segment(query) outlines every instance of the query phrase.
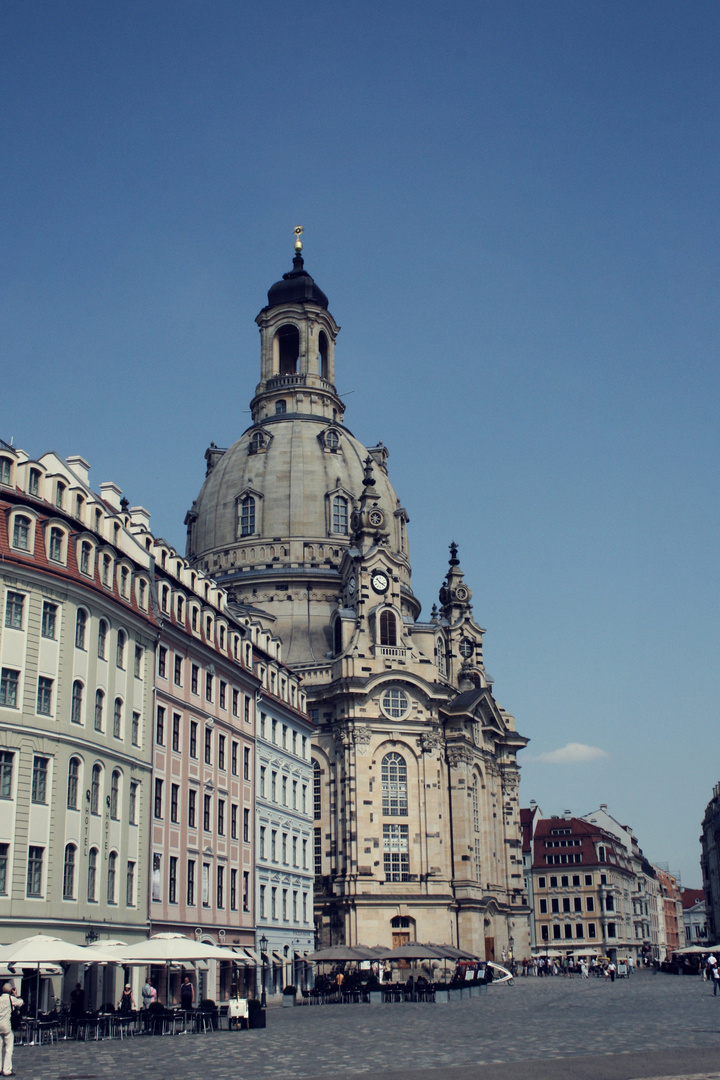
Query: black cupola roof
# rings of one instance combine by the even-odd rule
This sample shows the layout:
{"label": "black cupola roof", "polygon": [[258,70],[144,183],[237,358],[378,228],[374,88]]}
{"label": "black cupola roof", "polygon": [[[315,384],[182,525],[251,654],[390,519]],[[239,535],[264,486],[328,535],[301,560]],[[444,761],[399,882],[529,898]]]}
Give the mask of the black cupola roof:
{"label": "black cupola roof", "polygon": [[298,252],[294,257],[292,271],[285,273],[282,279],[274,284],[268,291],[268,308],[294,302],[314,302],[326,310],[328,309],[328,298],[311,277],[304,269],[304,261],[302,255]]}

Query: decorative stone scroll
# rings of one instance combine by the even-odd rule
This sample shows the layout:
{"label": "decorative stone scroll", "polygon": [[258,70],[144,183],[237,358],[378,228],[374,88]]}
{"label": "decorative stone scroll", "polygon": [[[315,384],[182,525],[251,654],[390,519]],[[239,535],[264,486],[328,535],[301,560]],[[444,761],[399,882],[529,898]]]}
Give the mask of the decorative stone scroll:
{"label": "decorative stone scroll", "polygon": [[463,765],[470,765],[474,759],[473,751],[470,747],[463,743],[458,745],[446,745],[446,753],[448,762],[451,768],[457,768]]}

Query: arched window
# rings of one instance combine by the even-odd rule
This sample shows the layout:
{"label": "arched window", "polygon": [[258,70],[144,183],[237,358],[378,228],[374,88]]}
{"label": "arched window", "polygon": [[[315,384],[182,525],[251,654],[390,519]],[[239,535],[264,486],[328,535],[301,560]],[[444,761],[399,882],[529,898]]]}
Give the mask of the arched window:
{"label": "arched window", "polygon": [[81,542],[80,559],[80,572],[88,576],[91,572],[91,555],[92,549],[90,543],[86,541]]}
{"label": "arched window", "polygon": [[16,515],[14,519],[13,528],[13,547],[23,550],[28,550],[30,539],[31,521],[28,517],[21,515]]}
{"label": "arched window", "polygon": [[127,638],[127,636],[123,630],[118,631],[117,641],[116,664],[118,668],[123,669],[125,668],[125,649]]}
{"label": "arched window", "polygon": [[480,832],[479,807],[479,785],[477,775],[474,779],[471,790],[473,822],[473,828],[475,832]]}
{"label": "arched window", "polygon": [[100,811],[100,795],[101,773],[101,766],[97,764],[93,766],[92,772],[91,791],[90,810],[93,815],[99,815]]}
{"label": "arched window", "polygon": [[313,815],[316,820],[321,819],[322,807],[322,771],[319,762],[313,758]]}
{"label": "arched window", "polygon": [[87,622],[87,612],[81,608],[77,610],[76,625],[75,644],[78,649],[85,650],[85,646]]}
{"label": "arched window", "polygon": [[65,849],[64,858],[63,883],[63,899],[67,900],[71,900],[75,899],[75,861],[76,847],[72,844],[68,844]]}
{"label": "arched window", "polygon": [[252,535],[255,531],[255,501],[254,497],[250,495],[246,495],[241,501],[241,536]]}
{"label": "arched window", "polygon": [[113,726],[113,736],[119,740],[122,736],[122,712],[123,704],[122,699],[116,698],[114,703]]}
{"label": "arched window", "polygon": [[170,590],[168,586],[164,585],[162,587],[162,609],[164,613],[169,613]]}
{"label": "arched window", "polygon": [[89,902],[97,902],[97,863],[98,849],[94,847],[90,849],[88,857],[88,881],[87,898]]}
{"label": "arched window", "polygon": [[343,534],[347,534],[348,530],[348,500],[344,496],[336,495],[333,499],[333,516],[332,529],[333,533]]}
{"label": "arched window", "polygon": [[99,623],[98,634],[98,657],[103,660],[106,659],[107,636],[108,632],[108,623],[102,618]]}
{"label": "arched window", "polygon": [[407,787],[407,771],[405,759],[399,753],[393,752],[388,754],[383,758],[381,768],[383,815],[388,816],[407,816],[408,812]]}
{"label": "arched window", "polygon": [[446,673],[445,650],[444,642],[442,638],[436,638],[436,660],[439,674],[444,676]]}
{"label": "arched window", "polygon": [[337,657],[342,652],[343,644],[342,622],[341,618],[337,618],[334,625],[334,653]]}
{"label": "arched window", "polygon": [[107,900],[108,904],[116,904],[116,884],[117,856],[117,852],[110,852],[108,859],[107,894]]}
{"label": "arched window", "polygon": [[96,690],[95,710],[94,729],[99,732],[103,732],[104,706],[104,692],[100,689]]}
{"label": "arched window", "polygon": [[392,611],[384,610],[380,616],[380,644],[393,647],[397,645],[396,619]]}
{"label": "arched window", "polygon": [[78,797],[80,766],[80,760],[76,757],[71,757],[68,766],[67,803],[67,809],[78,810]]}
{"label": "arched window", "polygon": [[299,354],[299,333],[298,328],[292,325],[285,325],[278,330],[274,340],[274,346],[277,350],[277,365],[278,374],[285,375],[296,373]]}
{"label": "arched window", "polygon": [[81,681],[75,679],[72,689],[71,712],[71,722],[77,724],[82,724],[83,685]]}
{"label": "arched window", "polygon": [[50,560],[61,563],[64,563],[64,541],[65,535],[63,531],[56,527],[50,529],[49,546],[49,556]]}
{"label": "arched window", "polygon": [[320,376],[325,379],[329,379],[328,368],[328,338],[324,331],[321,330],[318,336],[318,366]]}
{"label": "arched window", "polygon": [[118,770],[114,770],[111,779],[110,806],[110,817],[114,820],[119,820],[119,796],[120,774]]}
{"label": "arched window", "polygon": [[278,400],[275,404],[275,414],[285,414],[287,410],[285,400]]}

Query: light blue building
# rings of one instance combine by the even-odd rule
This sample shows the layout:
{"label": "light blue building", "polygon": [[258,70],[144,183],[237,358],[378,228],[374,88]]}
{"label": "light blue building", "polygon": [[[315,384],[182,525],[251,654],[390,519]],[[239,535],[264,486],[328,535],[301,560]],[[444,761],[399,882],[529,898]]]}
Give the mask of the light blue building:
{"label": "light blue building", "polygon": [[259,628],[252,627],[257,650],[265,650],[265,660],[260,651],[257,672],[263,684],[257,698],[256,761],[256,947],[262,964],[258,967],[258,993],[280,993],[287,984],[305,987],[311,978],[311,969],[304,958],[314,949],[312,833],[312,777],[311,740],[313,726],[306,712],[305,695],[299,688],[297,676],[279,661],[279,643]]}

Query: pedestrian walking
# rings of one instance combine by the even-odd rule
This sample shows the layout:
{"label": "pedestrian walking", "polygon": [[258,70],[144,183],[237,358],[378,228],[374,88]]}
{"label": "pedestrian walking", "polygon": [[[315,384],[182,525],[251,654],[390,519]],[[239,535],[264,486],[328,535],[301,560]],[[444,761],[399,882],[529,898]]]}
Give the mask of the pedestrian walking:
{"label": "pedestrian walking", "polygon": [[717,964],[712,968],[713,988],[713,992],[714,996],[717,996],[718,990],[718,985],[720,982],[720,969]]}
{"label": "pedestrian walking", "polygon": [[14,1075],[13,1066],[14,1033],[13,1026],[13,1013],[23,1005],[23,1000],[17,996],[14,985],[9,982],[4,982],[0,996],[0,1050],[1,1054],[0,1069],[4,1077]]}

